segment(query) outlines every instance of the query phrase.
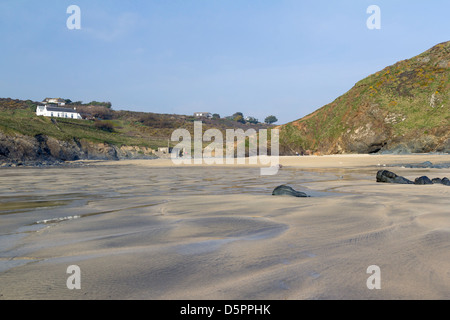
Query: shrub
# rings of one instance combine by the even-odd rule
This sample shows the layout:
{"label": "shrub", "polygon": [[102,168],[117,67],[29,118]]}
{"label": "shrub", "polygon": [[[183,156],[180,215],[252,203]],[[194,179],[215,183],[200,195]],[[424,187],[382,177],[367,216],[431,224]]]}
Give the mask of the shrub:
{"label": "shrub", "polygon": [[272,115],[265,118],[265,123],[267,124],[271,124],[276,122],[279,120],[274,116]]}
{"label": "shrub", "polygon": [[107,121],[95,120],[94,125],[97,129],[100,129],[109,132],[114,132],[114,128],[113,124],[109,121]]}
{"label": "shrub", "polygon": [[102,106],[82,106],[76,105],[76,110],[81,114],[88,118],[91,117],[104,120],[109,120],[113,118],[113,111],[110,109],[106,107]]}
{"label": "shrub", "polygon": [[242,117],[244,116],[238,115],[234,118],[234,121],[245,124],[246,123],[244,118]]}

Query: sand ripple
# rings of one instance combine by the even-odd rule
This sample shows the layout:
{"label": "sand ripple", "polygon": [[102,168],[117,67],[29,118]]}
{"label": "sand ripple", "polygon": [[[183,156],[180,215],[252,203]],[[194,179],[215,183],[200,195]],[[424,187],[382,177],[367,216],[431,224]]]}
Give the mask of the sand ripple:
{"label": "sand ripple", "polygon": [[[276,176],[260,176],[258,167],[174,167],[164,161],[122,162],[64,169],[8,168],[0,184],[0,299],[450,299],[450,222],[448,213],[450,190],[447,186],[386,185],[374,182],[380,164],[448,161],[448,157],[424,155],[416,157],[387,156],[295,157],[282,159],[283,167]],[[449,168],[396,168],[398,173],[408,178],[425,174],[429,176],[450,176]],[[271,197],[273,187],[286,184],[313,196],[309,198]],[[81,290],[70,290],[66,288],[67,266],[77,264],[82,271]],[[381,290],[369,290],[366,285],[367,269],[372,264],[381,268]]]}

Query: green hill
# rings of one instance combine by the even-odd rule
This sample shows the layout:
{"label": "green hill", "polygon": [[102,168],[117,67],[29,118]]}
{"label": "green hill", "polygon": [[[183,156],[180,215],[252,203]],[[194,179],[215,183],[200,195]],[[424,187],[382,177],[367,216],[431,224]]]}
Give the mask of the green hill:
{"label": "green hill", "polygon": [[[154,151],[160,147],[175,146],[178,142],[169,142],[172,132],[176,129],[183,128],[189,130],[193,136],[194,121],[199,120],[193,116],[126,111],[116,111],[107,107],[94,105],[90,106],[74,105],[80,113],[88,118],[83,120],[37,116],[35,112],[37,103],[30,100],[15,100],[7,98],[0,98],[0,160],[4,161],[23,162],[49,161],[58,160],[62,161],[84,159],[112,159],[154,157]],[[218,119],[208,119],[202,118],[203,126],[203,131],[212,128],[221,130],[225,137],[225,130],[241,128],[245,130],[252,128],[258,129],[271,127],[264,124],[245,124],[224,118]]]}
{"label": "green hill", "polygon": [[325,154],[348,153],[401,152],[450,152],[450,41],[437,45],[423,53],[410,59],[400,61],[358,82],[349,91],[313,113],[293,122],[280,126],[280,149],[283,154],[302,153],[318,153]]}

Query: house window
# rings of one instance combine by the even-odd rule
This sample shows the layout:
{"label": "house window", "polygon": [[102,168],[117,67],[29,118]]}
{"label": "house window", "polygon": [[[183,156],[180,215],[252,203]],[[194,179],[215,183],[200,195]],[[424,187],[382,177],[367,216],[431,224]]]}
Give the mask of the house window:
{"label": "house window", "polygon": [[51,112],[51,117],[53,117],[53,112]]}
{"label": "house window", "polygon": [[72,120],[74,117],[72,113],[71,116]]}

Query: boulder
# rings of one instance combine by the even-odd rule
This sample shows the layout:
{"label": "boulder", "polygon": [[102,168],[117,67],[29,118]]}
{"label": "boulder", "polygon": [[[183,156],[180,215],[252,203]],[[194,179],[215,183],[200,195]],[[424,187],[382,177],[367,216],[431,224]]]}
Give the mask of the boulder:
{"label": "boulder", "polygon": [[433,184],[441,184],[442,183],[442,179],[440,178],[433,178],[432,181]]}
{"label": "boulder", "polygon": [[422,176],[417,178],[416,178],[414,182],[415,184],[422,185],[433,184],[432,180],[431,180],[426,176]]}
{"label": "boulder", "polygon": [[441,184],[445,185],[450,186],[450,180],[446,177],[442,178],[443,179],[439,178],[434,178],[431,180],[433,184]]}
{"label": "boulder", "polygon": [[394,173],[387,170],[381,170],[377,172],[376,179],[377,182],[390,183],[409,184],[413,184],[415,183],[403,177],[399,176]]}
{"label": "boulder", "polygon": [[280,185],[273,190],[272,195],[285,195],[297,197],[309,197],[306,193],[300,192],[293,189],[292,187],[284,185]]}
{"label": "boulder", "polygon": [[450,186],[450,180],[446,177],[444,177],[441,181],[441,183],[447,186]]}

